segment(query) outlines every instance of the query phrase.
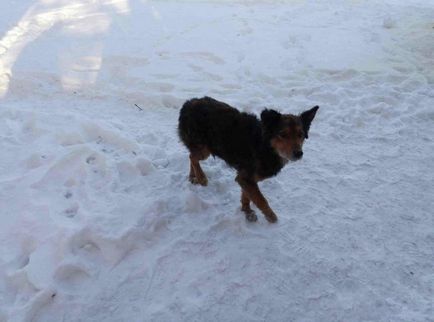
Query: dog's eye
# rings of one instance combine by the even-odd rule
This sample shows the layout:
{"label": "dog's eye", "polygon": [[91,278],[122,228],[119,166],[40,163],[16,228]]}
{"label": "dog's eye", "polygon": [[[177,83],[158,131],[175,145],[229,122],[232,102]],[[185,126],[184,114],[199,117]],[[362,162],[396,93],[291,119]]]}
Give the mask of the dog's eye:
{"label": "dog's eye", "polygon": [[286,131],[283,131],[279,132],[278,136],[281,138],[286,139],[289,137],[289,133]]}

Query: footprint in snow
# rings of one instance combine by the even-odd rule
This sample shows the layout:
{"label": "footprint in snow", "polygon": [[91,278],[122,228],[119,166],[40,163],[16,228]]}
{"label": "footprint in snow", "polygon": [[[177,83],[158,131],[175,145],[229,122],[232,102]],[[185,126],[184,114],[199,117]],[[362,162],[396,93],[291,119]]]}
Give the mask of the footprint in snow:
{"label": "footprint in snow", "polygon": [[54,279],[58,284],[61,287],[69,291],[71,291],[80,288],[82,284],[88,280],[92,276],[85,269],[73,264],[67,264],[59,267],[56,271],[54,275]]}

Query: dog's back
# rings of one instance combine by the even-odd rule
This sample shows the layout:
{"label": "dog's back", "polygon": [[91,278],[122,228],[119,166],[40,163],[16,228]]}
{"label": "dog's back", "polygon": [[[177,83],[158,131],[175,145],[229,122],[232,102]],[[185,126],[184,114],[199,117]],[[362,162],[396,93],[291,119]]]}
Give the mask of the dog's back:
{"label": "dog's back", "polygon": [[224,103],[208,97],[197,99],[191,99],[184,104],[180,112],[179,123],[178,129],[180,138],[190,151],[194,151],[206,147],[210,153],[221,158],[234,168],[253,171],[256,148],[261,146],[261,142],[262,138],[260,121],[254,115],[240,112],[236,109]]}

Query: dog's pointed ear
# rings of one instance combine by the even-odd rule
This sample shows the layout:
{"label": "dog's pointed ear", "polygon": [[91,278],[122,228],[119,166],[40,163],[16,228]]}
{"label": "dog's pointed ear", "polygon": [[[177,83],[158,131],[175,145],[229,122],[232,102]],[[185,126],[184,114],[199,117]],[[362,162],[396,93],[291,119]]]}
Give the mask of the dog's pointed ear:
{"label": "dog's pointed ear", "polygon": [[278,112],[272,109],[264,109],[261,113],[260,118],[261,116],[261,121],[263,125],[264,129],[268,131],[271,130],[277,126],[280,120],[282,115]]}
{"label": "dog's pointed ear", "polygon": [[308,138],[308,134],[310,127],[311,123],[315,116],[317,111],[319,108],[319,106],[315,106],[309,110],[303,112],[300,116],[302,122],[303,128],[304,134],[305,132],[305,136],[306,140]]}

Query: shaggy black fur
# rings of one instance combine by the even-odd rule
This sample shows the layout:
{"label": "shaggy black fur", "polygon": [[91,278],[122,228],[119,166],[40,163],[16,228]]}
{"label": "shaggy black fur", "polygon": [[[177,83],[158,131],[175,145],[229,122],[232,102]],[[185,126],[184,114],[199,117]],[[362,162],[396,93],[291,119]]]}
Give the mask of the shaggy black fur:
{"label": "shaggy black fur", "polygon": [[212,154],[221,158],[234,168],[248,176],[256,175],[263,178],[274,176],[281,170],[284,164],[279,156],[270,145],[270,138],[274,136],[278,130],[276,126],[280,114],[272,110],[264,110],[261,116],[262,122],[254,115],[242,112],[224,103],[208,97],[191,99],[184,104],[180,112],[178,129],[180,138],[190,151],[194,151],[197,147],[206,146]]}

